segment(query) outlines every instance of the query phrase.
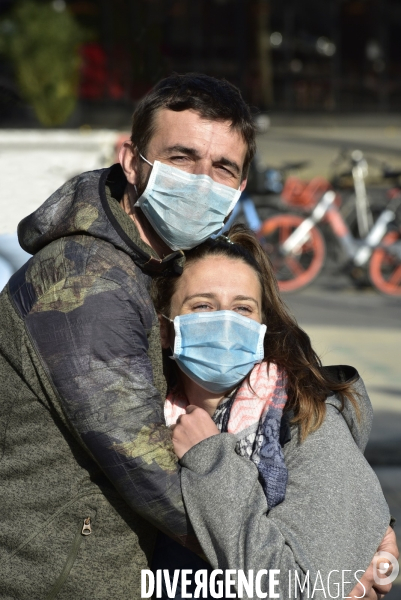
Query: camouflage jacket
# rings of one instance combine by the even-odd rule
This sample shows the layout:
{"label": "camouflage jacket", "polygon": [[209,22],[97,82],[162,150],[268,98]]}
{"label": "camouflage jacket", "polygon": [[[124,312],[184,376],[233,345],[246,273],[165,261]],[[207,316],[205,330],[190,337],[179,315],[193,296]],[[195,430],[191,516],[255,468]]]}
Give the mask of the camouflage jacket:
{"label": "camouflage jacket", "polygon": [[146,568],[154,545],[155,527],[174,534],[184,543],[188,540],[189,525],[183,505],[178,468],[168,429],[164,425],[162,402],[165,392],[157,317],[149,295],[152,271],[182,270],[183,253],[175,252],[162,261],[141,240],[134,224],[118,205],[127,182],[119,165],[107,169],[85,173],[72,179],[55,192],[39,209],[20,223],[19,242],[33,256],[12,278],[0,297],[0,564],[0,598],[28,599],[137,598],[140,590],[140,568]]}

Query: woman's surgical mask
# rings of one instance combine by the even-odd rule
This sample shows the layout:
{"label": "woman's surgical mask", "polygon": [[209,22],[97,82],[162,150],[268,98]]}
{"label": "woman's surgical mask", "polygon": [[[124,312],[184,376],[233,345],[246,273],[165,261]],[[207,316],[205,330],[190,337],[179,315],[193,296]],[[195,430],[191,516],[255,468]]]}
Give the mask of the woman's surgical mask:
{"label": "woman's surgical mask", "polygon": [[241,191],[216,182],[207,175],[191,174],[171,166],[155,161],[153,165],[141,155],[139,156],[153,167],[146,188],[135,204],[141,209],[156,232],[172,250],[189,249],[194,247],[221,230],[225,218],[232,210],[241,195]]}
{"label": "woman's surgical mask", "polygon": [[241,382],[251,370],[255,364],[262,361],[264,357],[264,341],[266,326],[232,311],[227,310],[185,314],[174,318],[175,337],[173,357],[181,370],[200,386],[213,393],[223,393],[231,389]]}

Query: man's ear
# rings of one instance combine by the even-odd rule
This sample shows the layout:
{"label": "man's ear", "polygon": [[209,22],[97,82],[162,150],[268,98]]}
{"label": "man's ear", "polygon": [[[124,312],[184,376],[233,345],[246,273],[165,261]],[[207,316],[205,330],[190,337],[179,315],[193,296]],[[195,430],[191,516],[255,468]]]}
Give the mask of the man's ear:
{"label": "man's ear", "polygon": [[161,343],[162,349],[168,349],[171,347],[170,334],[170,322],[165,318],[162,315],[158,314],[158,316],[160,327],[160,333]]}
{"label": "man's ear", "polygon": [[247,178],[243,180],[240,185],[240,188],[239,188],[241,192],[243,192],[247,184]]}
{"label": "man's ear", "polygon": [[130,140],[126,140],[123,144],[120,149],[119,154],[119,161],[125,174],[127,181],[133,185],[137,184],[139,180],[139,161],[140,159],[139,154],[136,148],[134,148]]}

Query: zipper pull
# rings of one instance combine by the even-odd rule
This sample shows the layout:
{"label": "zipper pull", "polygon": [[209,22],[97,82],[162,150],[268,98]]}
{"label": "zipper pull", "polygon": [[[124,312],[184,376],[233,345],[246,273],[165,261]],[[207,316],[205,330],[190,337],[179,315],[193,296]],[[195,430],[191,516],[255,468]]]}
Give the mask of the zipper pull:
{"label": "zipper pull", "polygon": [[91,519],[90,517],[86,517],[88,518],[84,519],[81,534],[85,536],[89,535],[92,533],[91,526]]}

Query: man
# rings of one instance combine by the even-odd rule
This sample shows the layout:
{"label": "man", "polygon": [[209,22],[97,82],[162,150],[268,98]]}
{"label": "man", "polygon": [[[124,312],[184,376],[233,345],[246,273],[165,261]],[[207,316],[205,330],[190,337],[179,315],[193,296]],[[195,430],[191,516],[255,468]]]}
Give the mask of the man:
{"label": "man", "polygon": [[172,449],[170,432],[163,425],[162,400],[165,396],[158,323],[149,295],[152,274],[182,270],[183,249],[196,245],[218,229],[246,184],[246,173],[256,147],[251,116],[238,91],[230,85],[202,75],[173,76],[161,82],[140,104],[134,116],[132,140],[122,148],[119,166],[80,175],[64,185],[19,226],[20,245],[35,256],[12,277],[0,299],[1,448],[0,475],[2,482],[0,493],[0,594],[1,598],[124,599],[140,597],[140,570],[148,566],[157,530],[151,524],[175,536],[182,543],[194,543],[192,530],[184,509],[175,455]]}

